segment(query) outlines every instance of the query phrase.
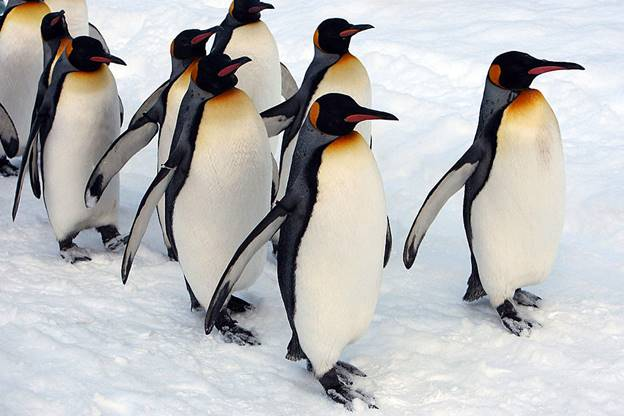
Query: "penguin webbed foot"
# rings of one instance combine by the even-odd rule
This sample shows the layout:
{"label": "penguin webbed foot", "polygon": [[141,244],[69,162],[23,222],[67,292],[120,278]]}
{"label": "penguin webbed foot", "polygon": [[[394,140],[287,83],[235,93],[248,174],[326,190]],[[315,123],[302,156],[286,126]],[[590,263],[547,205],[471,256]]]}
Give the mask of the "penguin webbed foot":
{"label": "penguin webbed foot", "polygon": [[378,409],[374,396],[352,386],[352,381],[349,377],[345,377],[344,372],[338,369],[339,365],[337,365],[320,378],[319,381],[325,390],[326,393],[332,400],[345,406],[347,410],[354,411],[353,402],[356,399],[361,399],[370,409]]}
{"label": "penguin webbed foot", "polygon": [[357,377],[366,378],[367,376],[365,373],[353,365],[342,361],[338,361],[336,365],[336,367],[337,371],[342,372],[346,372],[351,375]]}
{"label": "penguin webbed foot", "polygon": [[253,305],[242,299],[232,295],[229,300],[226,307],[230,312],[239,314],[252,311],[256,308]]}
{"label": "penguin webbed foot", "polygon": [[515,292],[513,299],[515,303],[523,306],[536,308],[540,308],[541,304],[542,298],[532,293],[519,288]]}
{"label": "penguin webbed foot", "polygon": [[10,162],[6,156],[4,156],[0,158],[0,175],[4,177],[9,177],[18,176],[19,172],[19,168],[14,165]]}
{"label": "penguin webbed foot", "polygon": [[507,330],[517,336],[522,336],[529,337],[533,328],[541,326],[538,322],[520,317],[513,304],[508,300],[504,300],[506,301],[497,308],[501,321]]}
{"label": "penguin webbed foot", "polygon": [[125,247],[129,239],[129,235],[123,236],[119,233],[118,229],[114,226],[104,226],[96,229],[100,234],[104,245],[107,250],[112,252],[116,252],[120,251],[124,247]]}
{"label": "penguin webbed foot", "polygon": [[231,318],[227,310],[223,311],[214,326],[221,332],[223,338],[226,343],[233,343],[242,346],[252,346],[261,345],[260,342],[252,332],[239,326],[237,321]]}
{"label": "penguin webbed foot", "polygon": [[60,254],[61,258],[67,262],[71,264],[75,264],[81,262],[87,262],[92,260],[87,250],[79,247],[73,243],[71,239],[59,242]]}

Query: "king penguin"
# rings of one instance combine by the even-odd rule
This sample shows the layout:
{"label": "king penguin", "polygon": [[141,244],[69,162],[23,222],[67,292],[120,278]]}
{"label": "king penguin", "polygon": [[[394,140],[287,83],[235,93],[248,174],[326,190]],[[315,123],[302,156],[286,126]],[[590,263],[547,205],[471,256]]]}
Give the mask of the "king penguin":
{"label": "king penguin", "polygon": [[43,69],[43,50],[40,30],[43,17],[51,11],[43,1],[35,0],[10,0],[0,20],[0,137],[3,147],[0,151],[0,174],[4,176],[12,176],[17,175],[18,169],[10,163],[7,157],[11,158],[22,154],[30,129],[31,117],[35,102],[39,77]]}
{"label": "king penguin", "polygon": [[386,234],[386,207],[382,179],[372,152],[364,137],[354,130],[357,124],[369,120],[397,120],[394,115],[361,107],[349,96],[333,93],[322,96],[314,102],[304,122],[293,158],[292,172],[285,195],[247,237],[237,250],[223,274],[206,315],[206,332],[210,333],[234,287],[238,285],[248,261],[281,229],[278,256],[278,278],[282,296],[293,335],[289,345],[287,358],[292,360],[307,359],[312,370],[330,397],[351,409],[353,399],[359,398],[374,408],[375,398],[351,387],[351,375],[365,376],[352,365],[338,361],[343,349],[363,335],[372,320],[379,294],[384,263],[387,259]]}
{"label": "king penguin", "polygon": [[74,244],[73,240],[80,231],[94,227],[101,235],[103,243],[110,250],[117,250],[124,242],[117,229],[117,220],[119,185],[118,181],[111,185],[95,208],[85,208],[83,193],[88,178],[95,164],[115,137],[119,134],[120,116],[118,94],[115,80],[108,66],[112,63],[126,65],[122,60],[107,53],[99,41],[89,37],[75,38],[55,66],[52,78],[27,143],[20,171],[13,210],[13,219],[17,214],[24,176],[33,148],[33,142],[38,140],[40,149],[39,162],[42,178],[44,200],[50,222],[60,247],[61,257],[71,263],[90,260],[88,252]]}
{"label": "king penguin", "polygon": [[538,75],[553,71],[585,69],[576,63],[541,60],[524,53],[514,51],[502,54],[493,61],[488,72],[476,135],[473,144],[428,195],[411,229],[404,248],[404,263],[408,269],[413,265],[420,245],[429,227],[447,200],[465,185],[463,217],[466,234],[471,253],[472,270],[464,300],[474,301],[488,294],[491,305],[496,309],[505,328],[515,335],[529,335],[536,322],[522,317],[517,312],[515,305],[538,307],[540,298],[522,289],[522,287],[542,283],[550,274],[557,252],[564,220],[565,177],[563,152],[558,122],[553,111],[542,94],[529,86]]}
{"label": "king penguin", "polygon": [[[273,5],[256,0],[233,0],[231,4],[227,15],[221,25],[224,30],[217,34],[211,52],[224,53],[230,56],[247,56],[252,59],[251,63],[242,68],[238,74],[239,82],[238,87],[249,95],[260,113],[282,102],[282,96],[287,99],[296,93],[298,88],[296,82],[285,65],[281,64],[277,44],[269,28],[261,19],[261,13],[268,9],[274,9]],[[271,139],[272,153],[278,159],[280,143],[278,139]]]}
{"label": "king penguin", "polygon": [[[170,156],[150,186],[141,203],[133,225],[122,266],[122,281],[126,283],[135,255],[157,202],[166,194],[167,234],[175,249],[191,293],[195,294],[200,305],[207,307],[212,297],[220,276],[231,256],[246,235],[270,210],[270,191],[272,180],[272,159],[267,133],[251,99],[243,92],[235,87],[238,81],[235,72],[250,59],[245,57],[232,60],[227,55],[212,53],[200,60],[192,74],[190,84],[181,106]],[[257,345],[257,340],[251,332],[238,326],[229,313],[246,310],[251,306],[239,298],[233,298],[224,311],[220,314],[216,324],[228,342]],[[234,290],[243,290],[252,285],[262,272],[267,253],[258,253],[246,269]]]}
{"label": "king penguin", "polygon": [[[158,144],[158,167],[167,162],[182,100],[188,88],[192,72],[196,70],[199,59],[206,55],[206,44],[212,35],[222,30],[219,26],[205,30],[191,29],[183,31],[175,37],[171,44],[170,50],[172,67],[169,79],[153,92],[141,106],[131,121],[127,130],[110,147],[100,160],[91,175],[84,193],[86,206],[94,206],[100,198],[107,186],[133,155],[146,146],[160,129]],[[173,261],[177,258],[166,232],[165,211],[165,199],[158,204],[158,214],[165,244],[169,256]]]}
{"label": "king penguin", "polygon": [[87,35],[96,39],[101,42],[106,52],[110,52],[104,38],[98,29],[93,24],[89,22],[89,17],[88,8],[86,0],[45,0],[52,11],[57,11],[64,10],[67,15],[67,20],[70,34],[74,37]]}

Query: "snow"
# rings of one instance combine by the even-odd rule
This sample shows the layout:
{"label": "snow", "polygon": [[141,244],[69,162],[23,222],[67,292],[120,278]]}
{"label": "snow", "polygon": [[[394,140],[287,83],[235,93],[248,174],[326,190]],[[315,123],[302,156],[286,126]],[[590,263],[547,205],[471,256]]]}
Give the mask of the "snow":
{"label": "snow", "polygon": [[[326,17],[343,16],[356,23],[372,23],[377,29],[355,37],[351,50],[366,63],[373,81],[375,107],[398,115],[402,122],[375,124],[375,151],[384,177],[396,248],[385,276],[376,316],[366,336],[344,352],[343,358],[366,371],[370,377],[357,383],[377,396],[380,415],[579,414],[620,415],[624,406],[624,265],[624,179],[624,136],[620,130],[624,112],[623,49],[624,3],[616,0],[590,1],[427,1],[293,0],[275,2],[277,10],[263,13],[279,43],[282,56],[299,81],[312,55],[311,36],[316,25]],[[85,232],[77,241],[94,255],[92,263],[70,266],[62,262],[42,203],[26,194],[16,224],[10,218],[15,179],[0,180],[0,258],[0,415],[130,415],[134,414],[289,415],[341,415],[346,411],[326,398],[321,387],[303,366],[283,360],[290,334],[276,286],[274,263],[268,263],[260,282],[244,296],[258,306],[254,313],[239,319],[258,333],[263,345],[247,349],[226,343],[217,335],[203,335],[203,314],[191,313],[179,266],[166,258],[154,217],[126,288],[119,282],[120,254],[105,253],[95,232]],[[461,222],[461,195],[454,196],[427,235],[413,270],[406,272],[401,261],[402,246],[412,220],[430,188],[472,142],[486,70],[493,57],[506,50],[522,50],[542,58],[574,61],[586,66],[587,71],[544,75],[533,84],[543,91],[559,118],[565,147],[567,176],[567,217],[559,256],[549,281],[531,290],[545,298],[543,309],[520,311],[544,324],[527,339],[508,335],[486,300],[470,306],[461,301],[471,264]],[[210,27],[221,20],[229,1],[91,0],[90,17],[108,39],[112,52],[128,61],[128,68],[114,68],[128,114],[134,111],[140,103],[169,73],[168,50],[169,40],[184,27]],[[128,230],[140,199],[155,171],[155,142],[129,163],[122,175],[121,229]],[[356,402],[356,413],[368,413],[362,402]]]}

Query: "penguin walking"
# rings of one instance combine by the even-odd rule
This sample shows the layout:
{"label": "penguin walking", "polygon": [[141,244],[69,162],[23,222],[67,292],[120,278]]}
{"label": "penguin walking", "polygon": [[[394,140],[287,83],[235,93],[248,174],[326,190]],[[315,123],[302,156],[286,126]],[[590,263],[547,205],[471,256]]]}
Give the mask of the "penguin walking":
{"label": "penguin walking", "polygon": [[[285,65],[281,64],[277,44],[269,28],[261,19],[261,12],[270,9],[275,9],[273,5],[256,0],[233,0],[231,4],[227,15],[221,25],[224,30],[216,36],[211,52],[224,53],[230,56],[247,56],[253,60],[238,72],[239,83],[238,87],[249,95],[260,113],[282,102],[282,96],[289,99],[297,90],[297,84]],[[271,139],[272,153],[277,160],[279,152],[279,140]]]}
{"label": "penguin walking", "polygon": [[382,179],[373,155],[363,136],[354,130],[357,124],[369,120],[398,120],[393,115],[361,107],[349,96],[332,93],[323,96],[313,103],[302,128],[293,159],[292,172],[285,195],[247,237],[238,249],[223,274],[206,315],[206,333],[211,332],[233,288],[237,285],[248,262],[277,231],[281,230],[278,255],[278,278],[282,296],[293,335],[289,345],[287,358],[293,360],[306,359],[330,398],[351,408],[353,399],[360,398],[374,408],[374,398],[351,387],[351,375],[365,375],[353,366],[338,361],[343,349],[364,334],[372,319],[378,298],[385,258],[386,210]]}
{"label": "penguin walking", "polygon": [[80,231],[95,227],[101,235],[103,243],[110,250],[117,250],[124,242],[117,229],[117,218],[119,185],[118,181],[111,185],[96,206],[89,209],[84,206],[83,191],[92,168],[119,132],[120,118],[118,94],[115,80],[107,65],[111,63],[126,65],[122,60],[105,52],[100,42],[90,37],[77,37],[56,64],[49,87],[28,140],[20,171],[13,209],[13,220],[17,214],[25,171],[33,149],[33,142],[38,140],[40,150],[39,163],[42,175],[43,195],[49,219],[59,244],[61,257],[71,263],[90,260],[88,252],[74,244],[73,240]]}
{"label": "penguin walking", "polygon": [[[182,103],[169,160],[164,164],[143,198],[133,225],[122,266],[122,281],[126,283],[134,258],[147,227],[153,210],[164,194],[166,198],[167,233],[178,255],[179,262],[189,286],[201,305],[208,307],[221,274],[235,250],[251,228],[269,212],[272,165],[268,137],[262,121],[251,100],[245,93],[235,87],[238,81],[235,72],[250,59],[245,57],[232,60],[227,55],[212,53],[200,60],[192,75],[188,91]],[[233,298],[226,309],[219,315],[216,324],[228,342],[253,345],[259,343],[251,332],[238,326],[229,314],[251,308],[249,304],[239,298]],[[242,290],[254,283],[264,269],[265,253],[258,253],[243,273],[243,277],[232,290]]]}
{"label": "penguin walking", "polygon": [[515,335],[529,335],[536,322],[519,316],[515,305],[538,307],[540,298],[521,288],[543,282],[548,276],[555,260],[564,221],[565,176],[563,152],[558,122],[552,109],[539,91],[529,87],[539,74],[561,70],[583,70],[583,66],[573,63],[541,60],[524,53],[514,51],[502,54],[493,61],[488,73],[477,132],[473,144],[428,195],[413,225],[405,244],[404,263],[408,269],[413,265],[420,245],[429,227],[447,200],[465,185],[464,208],[464,225],[471,253],[472,271],[464,301],[474,301],[488,294],[491,304],[497,311],[504,326]]}
{"label": "penguin walking", "polygon": [[[129,160],[133,156],[148,144],[160,129],[158,144],[158,168],[168,160],[181,102],[188,88],[192,72],[196,69],[199,59],[206,55],[206,44],[212,35],[222,30],[219,26],[205,30],[191,29],[183,31],[174,38],[170,48],[172,68],[169,79],[150,95],[137,111],[130,123],[127,131],[114,142],[100,160],[91,175],[84,193],[87,206],[95,206],[111,181]],[[164,197],[158,206],[158,214],[165,244],[170,259],[177,259],[166,232]]]}
{"label": "penguin walking", "polygon": [[10,0],[0,20],[0,78],[0,138],[3,146],[0,150],[0,175],[5,176],[16,176],[19,169],[10,163],[8,159],[22,154],[30,129],[31,116],[35,102],[39,77],[43,69],[43,51],[40,31],[42,19],[50,10],[44,2],[39,0]]}

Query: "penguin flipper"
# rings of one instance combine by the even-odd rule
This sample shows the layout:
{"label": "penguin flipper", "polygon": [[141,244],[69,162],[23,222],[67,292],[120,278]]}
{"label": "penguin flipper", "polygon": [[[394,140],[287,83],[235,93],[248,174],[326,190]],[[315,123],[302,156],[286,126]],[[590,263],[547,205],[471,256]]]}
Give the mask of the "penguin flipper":
{"label": "penguin flipper", "polygon": [[106,53],[110,53],[110,50],[105,39],[97,27],[91,23],[89,23],[89,36],[96,39],[97,40],[101,43]]}
{"label": "penguin flipper", "polygon": [[19,138],[14,124],[10,116],[1,102],[0,105],[0,140],[4,149],[5,154],[11,159],[17,155],[19,148]]}
{"label": "penguin flipper", "polygon": [[123,103],[121,98],[118,94],[119,109],[120,113],[120,126],[123,126],[124,121],[125,111]]}
{"label": "penguin flipper", "polygon": [[269,137],[275,137],[290,126],[298,115],[300,107],[296,96],[272,108],[265,111],[260,114],[264,123]]}
{"label": "penguin flipper", "polygon": [[[37,154],[38,152],[38,134],[41,127],[41,117],[39,114],[33,123],[25,148],[20,165],[13,206],[12,213],[12,219],[15,221],[21,199],[21,197],[26,170],[30,168],[33,162],[31,158],[35,158],[34,162],[37,169],[36,177],[38,180],[38,168],[36,159],[39,155],[33,155],[33,148],[37,148]],[[40,186],[33,184],[34,175],[31,171],[31,186],[33,186],[33,193],[40,195]]]}
{"label": "penguin flipper", "polygon": [[415,220],[405,243],[403,258],[405,266],[409,269],[413,264],[417,255],[418,249],[428,229],[435,219],[437,215],[449,198],[461,189],[476,170],[479,163],[480,156],[480,152],[477,147],[472,146],[436,185],[428,195],[419,212]]}
{"label": "penguin flipper", "polygon": [[[162,94],[169,85],[169,81],[166,81],[153,92],[143,103],[136,112],[132,118],[129,125],[131,127],[138,123],[141,118],[146,114],[158,103],[160,99]],[[162,120],[158,120],[159,124]],[[160,114],[164,113],[161,110]]]}
{"label": "penguin flipper", "polygon": [[277,195],[279,187],[279,169],[277,163],[277,162],[273,156],[271,157],[272,161],[272,186],[271,199],[271,203],[275,202]]}
{"label": "penguin flipper", "polygon": [[296,81],[293,76],[289,69],[288,69],[284,63],[281,63],[281,79],[282,89],[281,93],[283,98],[287,100],[293,97],[297,92],[299,88]]}
{"label": "penguin flipper", "polygon": [[384,268],[386,267],[390,259],[391,253],[392,251],[393,239],[391,227],[389,219],[389,217],[387,217],[387,227],[386,240],[384,258],[384,265],[383,263]]}
{"label": "penguin flipper", "polygon": [[39,140],[34,140],[32,144],[32,148],[28,157],[29,165],[29,169],[31,188],[35,197],[40,200],[41,194],[41,187],[39,167],[38,163],[39,151]]}
{"label": "penguin flipper", "polygon": [[248,263],[260,248],[264,246],[279,229],[286,220],[291,211],[279,200],[275,206],[255,228],[243,242],[234,255],[221,278],[216,288],[206,314],[205,325],[206,334],[210,333],[218,319],[222,310],[231,294],[233,288],[241,276]]}
{"label": "penguin flipper", "polygon": [[131,128],[121,135],[110,147],[98,163],[90,177],[85,190],[85,203],[87,207],[93,207],[99,200],[108,185],[114,176],[119,172],[132,156],[149,144],[158,131],[158,124],[152,121],[145,119],[138,126]]}
{"label": "penguin flipper", "polygon": [[167,162],[160,170],[143,197],[138,209],[129,237],[124,254],[121,271],[122,283],[126,284],[132,265],[134,258],[149,224],[150,218],[158,203],[161,199],[174,176],[177,167],[169,167]]}

